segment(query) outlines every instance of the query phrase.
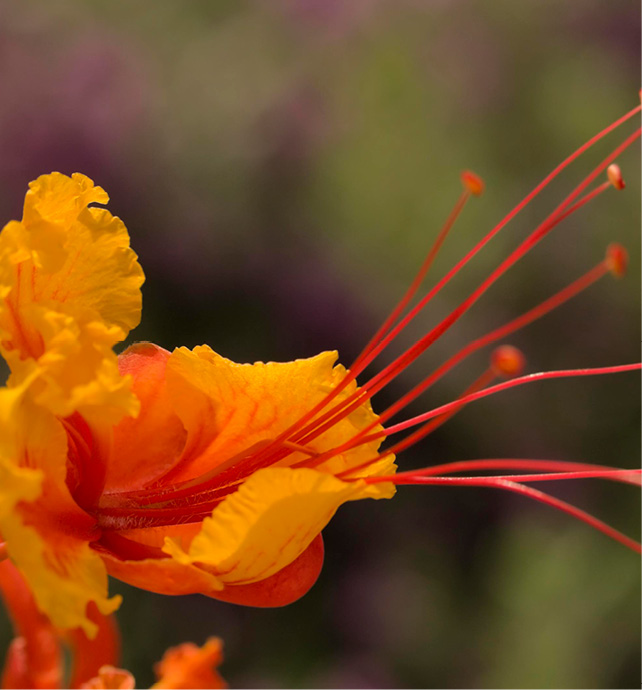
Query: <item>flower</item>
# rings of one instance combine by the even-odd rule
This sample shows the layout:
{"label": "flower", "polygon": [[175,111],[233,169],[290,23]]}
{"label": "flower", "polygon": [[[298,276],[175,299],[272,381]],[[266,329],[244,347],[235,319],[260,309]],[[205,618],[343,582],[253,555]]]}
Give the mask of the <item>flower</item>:
{"label": "flower", "polygon": [[[88,614],[99,632],[90,640],[82,630],[62,631],[55,628],[47,617],[39,611],[30,590],[19,572],[10,561],[6,560],[0,564],[0,592],[6,603],[16,634],[6,655],[1,681],[1,688],[135,688],[134,677],[127,671],[116,667],[120,656],[120,636],[114,616],[102,616],[92,605]],[[223,660],[222,640],[211,636],[201,648],[190,642],[169,649],[154,669],[159,680],[152,688],[223,688],[228,687],[216,670]],[[64,655],[65,646],[70,653],[71,665],[68,679],[65,672]]]}
{"label": "flower", "polygon": [[[1,350],[12,371],[7,387],[1,390],[2,438],[0,527],[10,557],[26,578],[40,607],[60,629],[81,626],[89,635],[96,629],[84,611],[91,600],[104,615],[118,607],[119,599],[107,597],[107,573],[165,594],[198,592],[251,603],[283,603],[299,596],[316,578],[323,558],[318,534],[342,502],[365,497],[389,497],[395,491],[391,483],[379,486],[336,480],[332,473],[361,463],[379,448],[376,441],[334,459],[318,470],[271,467],[253,474],[213,510],[195,509],[176,506],[169,520],[160,508],[139,518],[131,494],[157,484],[161,491],[188,483],[207,470],[220,472],[241,454],[250,455],[319,402],[346,375],[333,352],[293,363],[236,365],[204,347],[170,353],[152,345],[133,346],[118,359],[111,349],[140,321],[142,273],[122,222],[106,210],[88,206],[108,201],[106,193],[85,176],[54,173],[33,181],[26,196],[23,221],[8,223],[0,236]],[[366,402],[312,444],[319,452],[336,446],[377,418]],[[394,472],[392,457],[363,472],[363,477]],[[291,460],[297,462],[308,450],[292,452]],[[341,393],[343,397],[357,389],[354,382]]]}
{"label": "flower", "polygon": [[[222,661],[222,641],[218,638],[210,637],[201,648],[193,643],[184,643],[166,651],[161,661],[156,664],[154,669],[158,679],[151,689],[191,689],[203,688],[220,689],[227,688],[227,685],[216,669]],[[81,688],[104,690],[110,688],[128,690],[135,687],[134,677],[127,671],[110,665],[100,667],[97,676],[82,684]]]}
{"label": "flower", "polygon": [[[496,227],[407,314],[403,315],[453,222],[469,198],[482,192],[483,184],[472,172],[463,174],[463,193],[407,294],[349,370],[336,363],[335,351],[288,363],[235,364],[205,346],[168,352],[148,342],[132,346],[117,358],[112,349],[140,321],[142,273],[123,223],[104,209],[90,205],[107,203],[107,194],[84,175],[46,174],[29,185],[22,222],[11,221],[0,235],[0,348],[12,371],[6,387],[0,390],[0,529],[8,555],[28,583],[38,607],[58,629],[79,628],[92,637],[98,630],[88,610],[107,616],[120,602],[107,594],[107,573],[133,585],[164,594],[202,593],[223,600],[257,606],[280,606],[301,597],[315,582],[324,559],[321,532],[341,504],[364,498],[391,498],[398,483],[454,483],[502,487],[557,506],[637,550],[637,544],[596,519],[522,483],[554,477],[600,476],[636,484],[636,473],[571,463],[506,460],[473,461],[396,474],[395,454],[429,433],[469,402],[513,386],[540,379],[629,371],[639,365],[518,376],[523,363],[521,353],[505,345],[494,351],[490,367],[459,399],[411,419],[383,427],[390,419],[466,356],[535,320],[608,273],[622,273],[626,255],[620,246],[610,247],[605,258],[588,273],[532,310],[467,345],[378,417],[369,400],[430,346],[507,270],[565,218],[611,186],[621,187],[621,174],[612,161],[639,136],[639,130],[615,149],[458,308],[393,362],[358,388],[356,378],[450,278],[555,176],[554,172]],[[533,470],[535,474],[494,477],[444,477],[449,473],[473,469]],[[639,111],[638,107],[607,128],[556,169],[564,168],[583,150]],[[418,426],[408,437],[380,452],[380,443],[398,432]],[[608,168],[610,179],[584,194],[593,180]],[[499,374],[512,380],[489,386]]]}

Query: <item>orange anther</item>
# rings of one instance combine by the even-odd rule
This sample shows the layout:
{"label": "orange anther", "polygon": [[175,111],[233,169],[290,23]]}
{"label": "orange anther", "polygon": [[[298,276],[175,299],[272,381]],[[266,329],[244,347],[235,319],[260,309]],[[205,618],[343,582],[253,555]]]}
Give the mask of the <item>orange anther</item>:
{"label": "orange anther", "polygon": [[461,182],[468,191],[475,196],[479,196],[483,193],[485,185],[482,179],[471,171],[467,170],[461,173]]}
{"label": "orange anther", "polygon": [[612,186],[619,190],[624,189],[626,185],[623,179],[620,168],[617,164],[611,164],[607,169],[607,175],[608,179]]}
{"label": "orange anther", "polygon": [[503,345],[496,348],[491,355],[491,368],[496,375],[509,378],[517,376],[521,374],[525,366],[525,358],[522,352],[518,349],[509,345]]}
{"label": "orange anther", "polygon": [[613,243],[609,245],[607,248],[605,260],[609,271],[619,278],[626,274],[628,263],[628,253],[622,245]]}

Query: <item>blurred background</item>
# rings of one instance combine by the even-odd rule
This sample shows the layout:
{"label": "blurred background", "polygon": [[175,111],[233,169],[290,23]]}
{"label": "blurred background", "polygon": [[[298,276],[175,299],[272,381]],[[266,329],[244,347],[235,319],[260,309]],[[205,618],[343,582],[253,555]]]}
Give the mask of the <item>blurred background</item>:
{"label": "blurred background", "polygon": [[[287,360],[335,348],[348,365],[402,294],[460,192],[459,172],[470,167],[487,181],[485,196],[471,201],[428,278],[432,284],[564,157],[638,101],[640,8],[629,2],[522,0],[255,0],[134,3],[124,0],[5,0],[0,6],[0,219],[19,218],[28,181],[47,171],[84,172],[110,192],[110,209],[126,222],[146,273],[143,320],[133,337],[172,347],[205,343],[236,361]],[[640,669],[640,564],[633,553],[561,513],[490,489],[403,487],[393,501],[345,505],[325,531],[326,561],[320,580],[306,597],[285,609],[255,611],[199,597],[165,598],[112,583],[112,592],[122,593],[123,663],[145,688],[153,681],[152,666],[168,646],[219,634],[227,645],[223,674],[232,687],[637,687]],[[621,240],[631,251],[630,273],[622,280],[605,279],[568,305],[510,340],[527,354],[529,371],[623,363],[639,359],[639,155],[637,145],[620,160],[629,187],[624,193],[610,191],[560,228],[490,290],[468,315],[374,402],[380,411],[470,340],[518,315],[577,277],[601,258],[608,242]],[[503,457],[547,458],[634,467],[639,465],[639,384],[634,374],[536,384],[474,404],[399,460],[404,469],[463,459]],[[574,165],[464,269],[382,361],[383,365],[447,313],[635,126],[630,124]],[[639,539],[639,496],[633,488],[596,481],[544,486]],[[411,409],[414,414],[453,399],[487,366],[483,352],[458,368]],[[4,650],[12,634],[3,613],[0,642]]]}

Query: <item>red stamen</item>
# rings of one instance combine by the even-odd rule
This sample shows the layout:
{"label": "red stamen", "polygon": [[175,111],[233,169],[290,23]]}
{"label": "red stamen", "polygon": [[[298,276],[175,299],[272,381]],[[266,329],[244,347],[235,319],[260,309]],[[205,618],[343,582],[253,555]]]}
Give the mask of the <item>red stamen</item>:
{"label": "red stamen", "polygon": [[642,364],[638,363],[633,364],[594,368],[563,370],[534,373],[495,385],[450,403],[446,404],[386,429],[386,436],[399,432],[445,413],[462,403],[469,403],[507,389],[542,380],[621,373],[642,369]]}
{"label": "red stamen", "polygon": [[607,174],[609,181],[615,189],[621,190],[627,186],[626,185],[623,179],[620,168],[617,164],[611,164],[607,169]]}
{"label": "red stamen", "polygon": [[[327,411],[294,436],[294,441],[307,443],[331,427],[349,414],[387,385],[447,331],[499,278],[563,220],[606,189],[610,184],[604,183],[572,204],[577,197],[595,177],[605,169],[612,159],[633,143],[641,134],[640,128],[598,165],[548,217],[531,234],[519,247],[515,250],[445,319],[399,357],[342,402]],[[425,302],[433,296],[450,274],[446,275],[426,296],[382,341],[366,359],[366,363],[377,355],[409,322],[423,306]]]}
{"label": "red stamen", "polygon": [[[518,204],[514,207],[512,211],[466,255],[422,301],[422,307],[467,263],[513,218],[525,207],[558,175],[580,155],[612,131],[638,113],[642,106],[638,105],[594,136],[563,161]],[[287,438],[291,438],[344,390],[357,376],[364,368],[363,364],[358,368],[352,368],[338,385],[321,401],[278,436],[262,451],[261,460],[265,457],[269,457],[270,453],[278,452],[281,441]],[[628,146],[639,134],[639,129],[636,134],[625,141],[624,145],[617,150],[615,155]]]}
{"label": "red stamen", "polygon": [[375,483],[391,481],[397,478],[425,476],[435,476],[454,473],[484,470],[500,470],[507,469],[516,471],[535,470],[548,472],[550,477],[554,479],[562,473],[580,472],[593,473],[597,478],[615,471],[621,475],[620,481],[639,485],[641,470],[615,470],[611,467],[586,463],[552,460],[518,459],[510,458],[508,459],[486,459],[451,462],[420,469],[403,472],[387,477],[369,477],[364,480],[369,483]]}
{"label": "red stamen", "polygon": [[523,354],[518,348],[508,345],[496,347],[491,356],[491,366],[496,376],[515,377],[523,372],[525,365],[525,359]]}
{"label": "red stamen", "polygon": [[[517,376],[524,369],[525,361],[523,353],[516,348],[506,345],[497,347],[491,354],[491,368],[478,379],[458,398],[459,400],[483,388],[497,376],[508,377]],[[399,454],[429,435],[451,418],[464,407],[464,402],[447,413],[428,422],[407,437],[371,459],[345,471],[337,476],[343,478],[362,471],[387,455]],[[359,439],[355,436],[351,441],[358,441],[357,446],[388,434],[386,429],[378,434],[372,434]],[[328,456],[334,455],[334,451],[329,451]]]}
{"label": "red stamen", "polygon": [[466,170],[461,175],[461,179],[462,183],[471,194],[475,196],[479,196],[483,193],[485,186],[483,180],[477,175],[470,170]]}
{"label": "red stamen", "polygon": [[360,369],[360,365],[367,356],[382,339],[405,309],[418,290],[448,234],[464,207],[471,194],[479,196],[483,187],[483,181],[473,173],[468,171],[463,173],[461,177],[464,189],[427,255],[422,265],[405,294],[351,366],[350,369]]}
{"label": "red stamen", "polygon": [[[421,438],[427,436],[448,421],[465,406],[462,404],[447,413],[432,420],[416,432],[392,447],[370,459],[335,475],[341,479],[346,479],[351,475],[362,471],[386,456],[398,453],[415,444],[420,439],[414,437],[421,432]],[[464,391],[460,398],[482,389],[490,383],[497,375],[492,367],[485,372]],[[333,449],[311,462],[300,463],[294,467],[302,466],[314,467],[336,454],[338,449]],[[365,436],[358,439],[356,445],[364,444],[386,436],[386,431]]]}
{"label": "red stamen", "polygon": [[[529,311],[506,324],[471,342],[450,358],[410,391],[382,413],[377,421],[366,427],[342,445],[317,457],[317,464],[331,457],[378,438],[385,438],[388,430],[368,435],[377,425],[383,424],[420,395],[464,359],[483,347],[506,337],[543,316],[580,293],[607,273],[607,261],[603,260],[599,264],[568,286]],[[358,467],[361,469],[377,461],[380,457],[376,457]]]}
{"label": "red stamen", "polygon": [[[531,487],[525,486],[517,482],[501,477],[486,477],[468,478],[446,477],[431,477],[417,476],[414,480],[410,477],[397,482],[401,484],[441,485],[474,486],[497,488],[516,492],[558,509],[584,522],[638,553],[642,553],[642,545],[588,513],[563,501]],[[391,481],[397,483],[392,476]]]}
{"label": "red stamen", "polygon": [[[344,401],[316,419],[312,428],[317,427],[312,434],[303,436],[304,430],[295,436],[294,440],[306,443],[335,424],[337,420],[344,417],[387,385],[445,333],[495,282],[563,220],[608,188],[608,183],[604,183],[573,204],[570,204],[608,164],[617,155],[639,137],[640,133],[639,129],[601,163],[531,234],[528,238],[501,263],[451,314],[393,362],[363,385],[360,391],[355,392]],[[443,285],[445,280],[451,274],[447,275],[382,341],[366,359],[366,363],[377,355],[412,319],[424,305]],[[336,415],[338,419],[332,420],[332,415]]]}
{"label": "red stamen", "polygon": [[625,248],[618,244],[612,244],[607,248],[606,265],[611,272],[618,278],[624,277],[628,264],[628,254]]}

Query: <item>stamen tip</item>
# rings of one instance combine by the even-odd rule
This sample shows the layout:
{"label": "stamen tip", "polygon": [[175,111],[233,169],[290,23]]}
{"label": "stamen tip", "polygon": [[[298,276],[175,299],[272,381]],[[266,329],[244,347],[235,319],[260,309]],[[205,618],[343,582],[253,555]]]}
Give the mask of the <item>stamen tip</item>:
{"label": "stamen tip", "polygon": [[525,357],[519,349],[509,345],[502,345],[494,349],[491,355],[491,367],[494,373],[498,376],[510,378],[520,375],[524,369],[526,361]]}
{"label": "stamen tip", "polygon": [[483,179],[471,171],[467,170],[461,173],[461,181],[465,188],[474,196],[479,196],[483,193],[485,185],[484,184]]}
{"label": "stamen tip", "polygon": [[609,181],[613,187],[619,190],[624,189],[626,185],[623,179],[620,167],[616,164],[611,164],[607,169],[607,176]]}
{"label": "stamen tip", "polygon": [[608,246],[605,259],[607,267],[612,274],[618,278],[624,277],[628,264],[628,253],[622,245],[614,243]]}

